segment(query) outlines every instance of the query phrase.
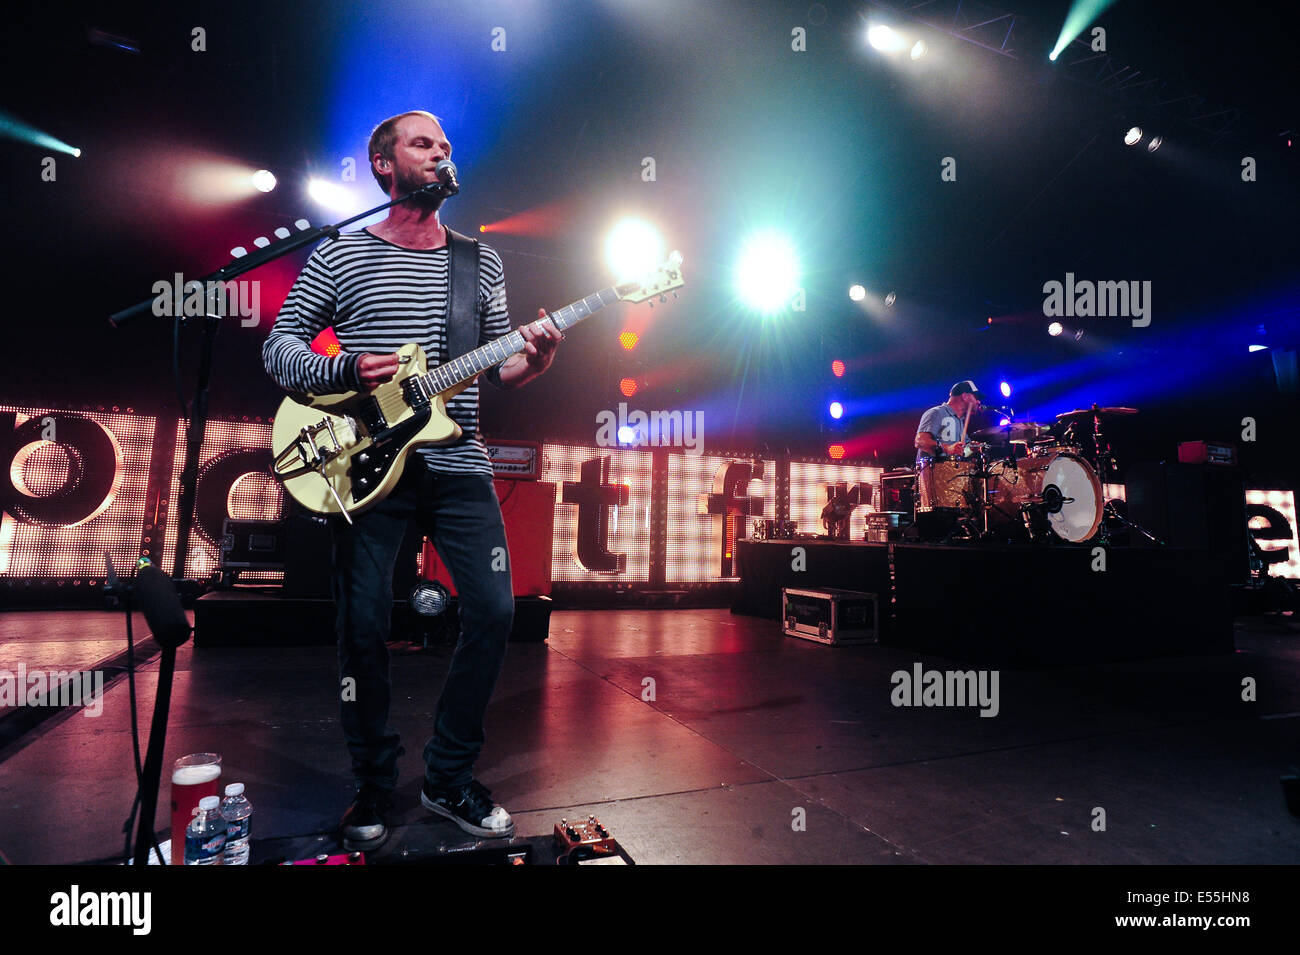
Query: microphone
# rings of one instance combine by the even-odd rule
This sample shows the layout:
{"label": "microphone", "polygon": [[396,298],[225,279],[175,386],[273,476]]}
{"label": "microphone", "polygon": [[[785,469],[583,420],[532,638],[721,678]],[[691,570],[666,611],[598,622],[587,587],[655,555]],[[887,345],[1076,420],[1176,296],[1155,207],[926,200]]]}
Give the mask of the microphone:
{"label": "microphone", "polygon": [[435,164],[435,175],[439,183],[451,194],[456,194],[459,190],[459,185],[457,179],[458,171],[456,166],[447,158]]}
{"label": "microphone", "polygon": [[192,630],[185,613],[172,579],[149,563],[139,568],[136,579],[136,598],[157,643],[164,648],[178,648],[188,640]]}

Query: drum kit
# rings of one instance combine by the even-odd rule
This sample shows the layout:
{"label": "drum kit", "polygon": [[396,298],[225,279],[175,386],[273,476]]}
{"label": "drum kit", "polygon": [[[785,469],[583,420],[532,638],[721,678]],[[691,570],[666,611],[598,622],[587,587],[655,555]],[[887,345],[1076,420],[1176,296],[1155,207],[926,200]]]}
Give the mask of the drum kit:
{"label": "drum kit", "polygon": [[1137,408],[1094,406],[1057,415],[1056,425],[1011,421],[975,432],[965,444],[968,456],[930,461],[917,469],[916,505],[918,528],[938,528],[926,536],[948,539],[1058,541],[1081,543],[1105,533],[1104,522],[1108,516],[1150,537],[1145,530],[1130,523],[1105,497],[1104,486],[1116,472],[1116,458],[1103,433],[1103,421],[1137,414]]}

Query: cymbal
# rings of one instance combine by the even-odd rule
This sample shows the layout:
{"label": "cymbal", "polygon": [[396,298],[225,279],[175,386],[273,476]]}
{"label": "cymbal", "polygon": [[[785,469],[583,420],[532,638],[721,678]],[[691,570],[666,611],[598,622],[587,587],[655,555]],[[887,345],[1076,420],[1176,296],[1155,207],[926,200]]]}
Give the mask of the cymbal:
{"label": "cymbal", "polygon": [[1091,417],[1095,415],[1132,415],[1138,413],[1138,409],[1124,406],[1100,407],[1095,405],[1089,409],[1079,409],[1061,414],[1056,416],[1058,420],[1074,417]]}
{"label": "cymbal", "polygon": [[986,440],[1001,441],[1030,440],[1048,432],[1051,426],[1032,422],[1014,422],[1007,424],[983,429],[975,432],[974,437]]}

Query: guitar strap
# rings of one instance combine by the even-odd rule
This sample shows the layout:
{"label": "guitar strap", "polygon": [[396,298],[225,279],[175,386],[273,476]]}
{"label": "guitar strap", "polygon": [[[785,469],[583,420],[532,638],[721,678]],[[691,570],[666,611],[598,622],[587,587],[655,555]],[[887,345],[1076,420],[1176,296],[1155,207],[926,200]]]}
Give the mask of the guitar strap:
{"label": "guitar strap", "polygon": [[479,270],[479,240],[462,235],[447,227],[446,232],[449,257],[448,329],[446,339],[447,352],[443,357],[443,362],[463,355],[479,347],[480,327],[478,310]]}

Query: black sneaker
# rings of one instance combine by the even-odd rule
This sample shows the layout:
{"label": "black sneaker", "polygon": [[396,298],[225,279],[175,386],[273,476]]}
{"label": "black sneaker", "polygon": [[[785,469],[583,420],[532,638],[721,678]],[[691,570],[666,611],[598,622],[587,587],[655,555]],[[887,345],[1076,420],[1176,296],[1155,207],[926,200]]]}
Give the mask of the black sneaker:
{"label": "black sneaker", "polygon": [[514,833],[514,823],[506,810],[492,801],[490,791],[476,780],[464,785],[438,789],[432,788],[426,779],[421,792],[421,802],[424,807],[456,823],[463,831],[477,836],[491,838],[511,838]]}
{"label": "black sneaker", "polygon": [[385,842],[389,834],[386,824],[386,818],[391,809],[391,792],[363,783],[340,823],[341,842],[347,851],[369,851],[377,848]]}

